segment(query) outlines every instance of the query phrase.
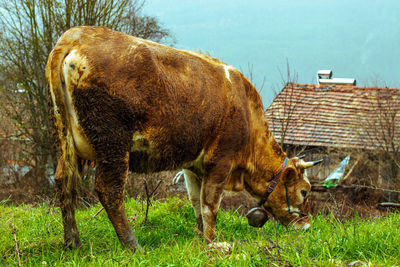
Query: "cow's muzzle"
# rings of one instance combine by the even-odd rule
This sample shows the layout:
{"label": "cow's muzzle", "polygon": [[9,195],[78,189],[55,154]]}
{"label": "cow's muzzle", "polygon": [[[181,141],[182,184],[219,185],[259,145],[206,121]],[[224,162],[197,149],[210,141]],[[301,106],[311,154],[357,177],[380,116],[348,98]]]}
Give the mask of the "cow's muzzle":
{"label": "cow's muzzle", "polygon": [[[261,228],[268,220],[268,214],[266,210],[261,206],[253,208],[246,214],[248,221],[248,222],[250,226],[257,227]],[[290,200],[287,187],[284,183],[285,188],[286,198],[287,209],[289,214],[297,214],[301,218],[305,217],[309,217],[309,214],[300,211],[294,210],[291,209]]]}

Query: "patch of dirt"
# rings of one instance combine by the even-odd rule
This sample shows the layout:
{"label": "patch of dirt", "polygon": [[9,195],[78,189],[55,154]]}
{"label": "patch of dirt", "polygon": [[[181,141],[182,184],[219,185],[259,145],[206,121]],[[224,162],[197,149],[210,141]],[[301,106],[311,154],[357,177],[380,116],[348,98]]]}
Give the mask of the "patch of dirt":
{"label": "patch of dirt", "polygon": [[[366,217],[377,216],[386,214],[386,210],[382,210],[377,207],[379,203],[385,201],[385,197],[379,191],[365,188],[357,189],[332,188],[324,192],[313,192],[311,195],[311,214],[331,214],[342,219],[354,218],[355,213],[362,217]],[[158,181],[162,181],[152,198],[159,199],[177,195],[187,198],[185,185],[183,176],[177,184],[172,184],[172,179],[177,172],[161,172],[156,174],[146,175],[131,174],[126,185],[126,192],[130,197],[137,198],[146,199],[145,186],[146,182],[150,192],[158,185]],[[52,202],[55,198],[55,187],[45,188],[38,186],[33,186],[28,176],[23,179],[19,179],[18,183],[0,183],[0,201],[7,199],[9,203],[21,204],[22,203],[28,203]],[[246,191],[238,193],[225,193],[221,204],[221,208],[227,210],[235,210],[241,215],[245,215],[249,210],[257,205],[257,201],[250,196]],[[92,204],[98,201],[94,188],[94,179],[89,178],[84,180],[81,192],[81,199],[84,204]]]}
{"label": "patch of dirt", "polygon": [[[21,204],[26,203],[24,204],[29,204],[49,201],[50,199],[47,193],[45,193],[43,188],[40,188],[33,186],[28,182],[24,182],[24,179],[16,183],[0,183],[0,201],[7,200],[7,203]],[[50,193],[50,195],[54,195],[54,193]]]}
{"label": "patch of dirt", "polygon": [[384,192],[377,190],[365,188],[348,188],[338,187],[328,189],[324,192],[312,191],[311,200],[312,214],[331,214],[342,219],[348,219],[353,218],[355,214],[362,217],[373,217],[387,214],[385,209],[379,209],[378,204],[382,202],[386,201],[386,195]]}

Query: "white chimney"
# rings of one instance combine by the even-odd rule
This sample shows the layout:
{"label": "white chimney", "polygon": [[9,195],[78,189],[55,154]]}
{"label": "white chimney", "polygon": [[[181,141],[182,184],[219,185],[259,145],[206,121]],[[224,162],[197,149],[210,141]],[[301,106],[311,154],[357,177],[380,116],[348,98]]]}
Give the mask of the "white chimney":
{"label": "white chimney", "polygon": [[317,75],[318,80],[321,79],[331,79],[332,75],[333,74],[331,70],[318,70]]}
{"label": "white chimney", "polygon": [[333,74],[331,70],[318,70],[317,75],[317,77],[319,85],[331,84],[346,85],[356,85],[356,80],[353,78],[332,78],[332,74]]}

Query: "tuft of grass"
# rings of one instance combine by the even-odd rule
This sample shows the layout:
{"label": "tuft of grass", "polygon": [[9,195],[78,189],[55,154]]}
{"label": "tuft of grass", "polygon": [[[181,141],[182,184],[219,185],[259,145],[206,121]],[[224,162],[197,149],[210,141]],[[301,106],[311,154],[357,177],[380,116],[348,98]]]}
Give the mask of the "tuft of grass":
{"label": "tuft of grass", "polygon": [[[145,252],[132,252],[123,248],[119,242],[105,212],[92,217],[101,208],[100,204],[86,209],[77,210],[76,217],[83,247],[72,251],[64,251],[62,246],[63,240],[63,229],[60,209],[43,204],[35,207],[31,205],[6,205],[6,201],[0,203],[0,266],[24,264],[30,266],[56,265],[89,266],[105,265],[110,266],[146,266],[150,265],[201,266],[209,265],[226,266],[263,266],[267,265],[278,266],[290,265],[299,266],[314,265],[318,266],[363,265],[395,266],[400,264],[400,214],[389,214],[384,217],[361,219],[356,216],[351,220],[341,222],[333,217],[319,215],[312,218],[312,227],[306,231],[298,231],[281,226],[277,227],[271,220],[261,229],[251,228],[245,219],[235,211],[220,211],[217,220],[217,241],[229,243],[231,247],[227,251],[212,248],[205,243],[203,238],[195,234],[195,216],[189,201],[175,197],[167,199],[163,202],[155,201],[150,209],[147,223],[143,225],[144,213],[141,202],[133,199],[126,199],[126,211],[130,224]],[[16,229],[14,237],[12,226]]]}

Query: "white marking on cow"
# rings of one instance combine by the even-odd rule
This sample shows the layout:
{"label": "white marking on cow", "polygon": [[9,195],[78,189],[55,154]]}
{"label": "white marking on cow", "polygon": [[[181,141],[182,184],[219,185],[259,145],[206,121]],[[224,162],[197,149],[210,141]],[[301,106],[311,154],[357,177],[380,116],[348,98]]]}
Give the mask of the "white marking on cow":
{"label": "white marking on cow", "polygon": [[196,179],[193,173],[188,170],[183,169],[182,171],[185,181],[187,192],[191,199],[195,198],[199,200],[200,194],[200,189],[197,185],[195,179]]}
{"label": "white marking on cow", "polygon": [[53,89],[51,81],[49,82],[50,88],[50,92],[53,104],[53,108],[55,113],[57,114],[59,113],[58,108],[56,101],[55,95]]}
{"label": "white marking on cow", "polygon": [[[51,98],[53,103],[53,107],[55,115],[59,113],[54,92],[54,88],[52,86],[52,76],[50,73],[49,78],[49,82]],[[50,56],[53,57],[53,53],[52,51]]]}
{"label": "white marking on cow", "polygon": [[224,69],[226,78],[231,82],[229,70],[233,70],[234,68],[232,66],[228,65],[223,64],[225,65],[223,65]]}
{"label": "white marking on cow", "polygon": [[233,67],[226,65],[222,66],[224,67],[226,78],[230,81],[231,81],[230,76],[229,70]]}
{"label": "white marking on cow", "polygon": [[94,159],[94,152],[85,135],[82,128],[79,123],[78,117],[73,104],[72,97],[72,91],[75,87],[80,77],[78,72],[76,71],[82,63],[82,59],[78,54],[76,49],[73,49],[64,60],[63,72],[65,83],[64,99],[68,114],[70,118],[73,140],[79,156],[86,159]]}
{"label": "white marking on cow", "polygon": [[200,218],[198,217],[201,216],[201,211],[200,194],[201,187],[198,182],[199,182],[198,179],[197,175],[189,170],[185,169],[184,169],[177,173],[177,175],[182,172],[181,177],[182,173],[185,179],[185,182],[188,195],[193,207],[195,212],[196,218]]}
{"label": "white marking on cow", "polygon": [[210,208],[209,210],[208,206],[204,206],[202,210],[204,211],[202,213],[206,215],[211,213]]}
{"label": "white marking on cow", "polygon": [[179,50],[187,53],[200,58],[207,61],[212,64],[217,65],[217,66],[220,65],[224,68],[226,78],[231,82],[229,70],[234,70],[234,67],[231,66],[214,59],[208,56],[201,53],[196,52],[187,50]]}
{"label": "white marking on cow", "polygon": [[[72,69],[71,65],[72,66],[76,66],[75,65],[77,60],[79,63],[79,59],[77,53],[76,55],[77,50],[72,50],[69,55],[65,58],[63,70],[63,76],[64,74],[66,92],[64,92],[65,94],[67,108],[69,112],[69,113],[73,119],[73,123],[79,126],[79,122],[75,111],[72,102],[72,96],[71,98],[72,90],[72,78],[75,78],[73,74],[75,74],[75,67]],[[73,72],[72,74],[71,76],[71,72]]]}

